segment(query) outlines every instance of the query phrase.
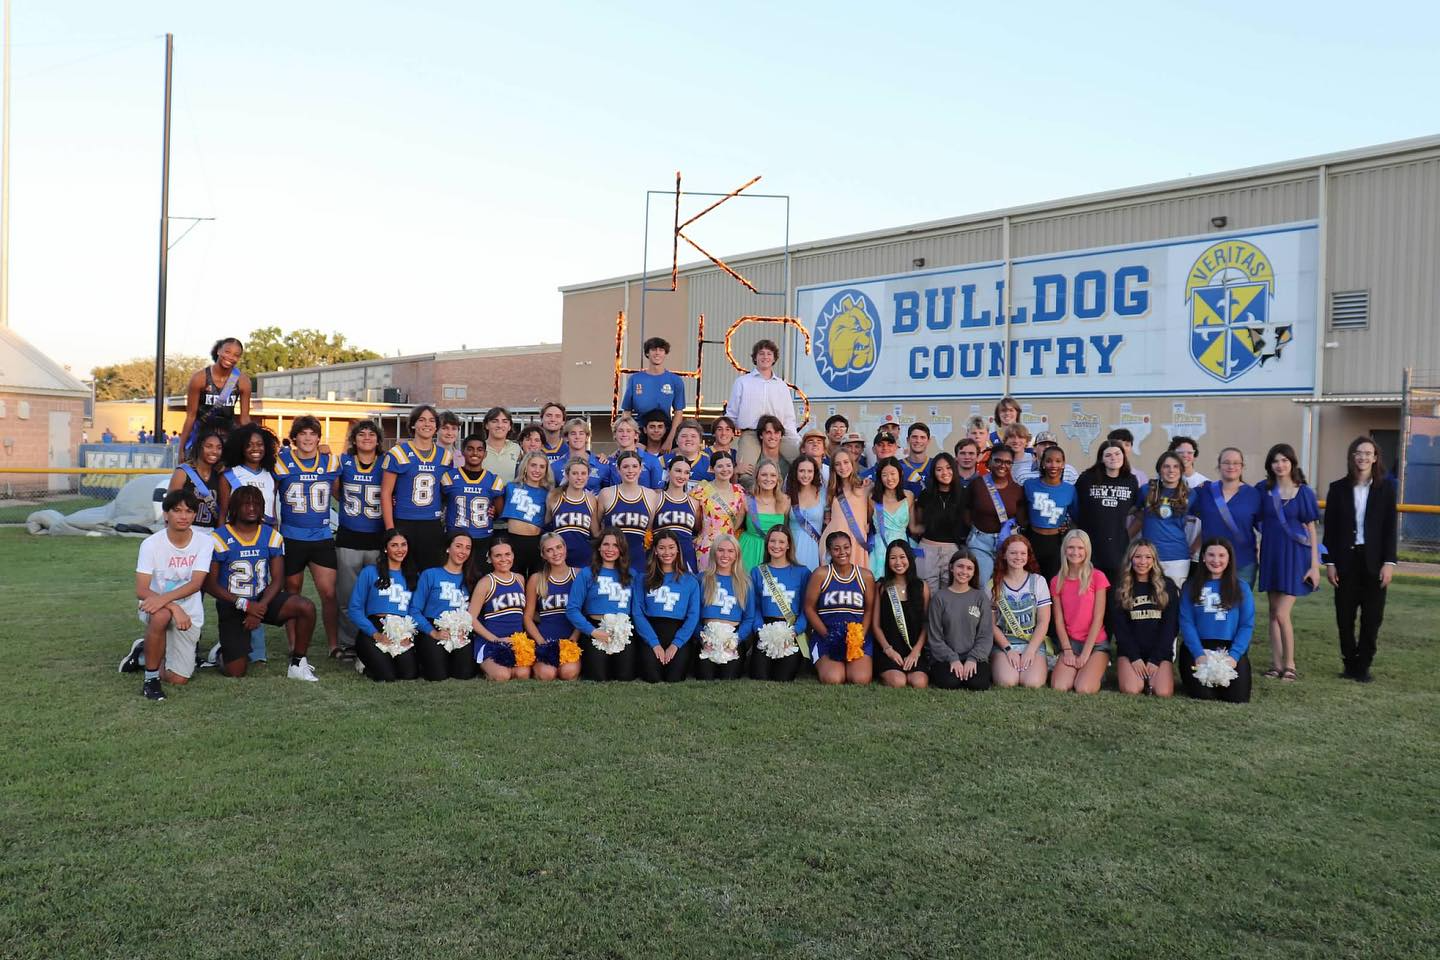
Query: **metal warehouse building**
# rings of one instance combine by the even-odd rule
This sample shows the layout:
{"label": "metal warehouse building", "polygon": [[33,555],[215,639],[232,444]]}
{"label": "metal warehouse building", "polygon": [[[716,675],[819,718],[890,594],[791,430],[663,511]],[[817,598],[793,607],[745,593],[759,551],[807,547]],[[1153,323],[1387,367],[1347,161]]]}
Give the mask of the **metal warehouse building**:
{"label": "metal warehouse building", "polygon": [[[814,355],[806,357],[796,328],[752,322],[734,332],[734,354],[744,363],[755,340],[769,336],[785,345],[782,373],[809,393],[816,423],[838,410],[863,432],[884,419],[929,421],[942,442],[1007,391],[1022,400],[1028,424],[1055,432],[1075,462],[1093,459],[1095,439],[1117,424],[1133,428],[1146,469],[1176,432],[1199,437],[1206,473],[1220,444],[1241,446],[1256,480],[1269,443],[1293,442],[1312,477],[1338,475],[1347,442],[1359,433],[1374,434],[1392,464],[1400,441],[1403,368],[1433,378],[1440,369],[1440,329],[1432,315],[1440,299],[1440,136],[1234,171],[722,257],[770,298],[754,294],[710,261],[679,267],[677,292],[642,293],[642,287],[669,286],[669,276],[637,274],[563,287],[562,401],[581,410],[608,406],[613,391],[615,313],[628,312],[624,365],[640,367],[642,338],[659,335],[673,342],[672,368],[694,369],[698,315],[706,317],[706,340],[715,341],[741,316],[797,316],[814,339]],[[718,344],[705,347],[702,394],[707,407],[724,403],[735,375]]]}

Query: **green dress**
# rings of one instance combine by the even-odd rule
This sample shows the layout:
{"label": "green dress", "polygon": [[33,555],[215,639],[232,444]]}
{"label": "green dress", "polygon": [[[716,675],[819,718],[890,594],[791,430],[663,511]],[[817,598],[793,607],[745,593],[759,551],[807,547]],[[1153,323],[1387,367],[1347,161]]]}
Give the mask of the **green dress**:
{"label": "green dress", "polygon": [[747,571],[761,564],[764,560],[765,554],[764,543],[765,535],[774,525],[786,523],[785,513],[759,513],[754,497],[747,497],[747,510],[744,527],[740,537],[741,557]]}

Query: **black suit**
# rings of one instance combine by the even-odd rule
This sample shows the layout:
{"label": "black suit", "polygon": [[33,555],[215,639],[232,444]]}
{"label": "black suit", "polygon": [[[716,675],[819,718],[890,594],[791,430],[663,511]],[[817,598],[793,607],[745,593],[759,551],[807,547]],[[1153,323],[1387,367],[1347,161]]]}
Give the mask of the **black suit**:
{"label": "black suit", "polygon": [[[1386,592],[1379,580],[1382,566],[1397,561],[1397,508],[1395,487],[1388,479],[1371,485],[1364,517],[1356,519],[1354,501],[1354,488],[1348,477],[1332,482],[1327,493],[1324,515],[1324,540],[1329,562],[1334,564],[1339,583],[1335,591],[1335,604],[1341,654],[1346,672],[1353,675],[1362,675],[1367,672],[1376,650],[1376,642],[1383,617]],[[1364,531],[1364,545],[1355,544],[1357,528]],[[1357,610],[1361,616],[1358,639],[1355,624]]]}

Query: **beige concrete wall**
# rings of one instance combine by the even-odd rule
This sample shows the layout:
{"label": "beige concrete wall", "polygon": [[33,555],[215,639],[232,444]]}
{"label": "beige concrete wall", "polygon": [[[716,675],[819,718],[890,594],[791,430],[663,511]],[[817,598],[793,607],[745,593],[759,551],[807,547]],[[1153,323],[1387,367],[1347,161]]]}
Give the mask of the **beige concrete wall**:
{"label": "beige concrete wall", "polygon": [[[562,311],[562,350],[560,364],[561,400],[568,406],[608,406],[613,397],[615,324],[617,312],[625,308],[625,288],[622,283],[616,287],[564,295]],[[647,294],[643,332],[641,325],[641,283],[631,282],[624,363],[626,367],[644,366],[641,344],[647,337],[660,336],[672,343],[671,369],[693,370],[697,348],[692,330],[693,318],[688,316],[688,280],[680,278],[678,291]],[[693,401],[693,384],[687,381],[687,399]],[[652,286],[664,281],[652,278]]]}
{"label": "beige concrete wall", "polygon": [[[0,404],[4,407],[0,420],[0,474],[7,468],[38,468],[50,466],[50,412],[66,412],[70,413],[70,432],[68,448],[68,461],[71,466],[77,465],[76,456],[84,426],[84,399],[8,390],[0,390]],[[98,441],[98,432],[92,432],[92,439]]]}

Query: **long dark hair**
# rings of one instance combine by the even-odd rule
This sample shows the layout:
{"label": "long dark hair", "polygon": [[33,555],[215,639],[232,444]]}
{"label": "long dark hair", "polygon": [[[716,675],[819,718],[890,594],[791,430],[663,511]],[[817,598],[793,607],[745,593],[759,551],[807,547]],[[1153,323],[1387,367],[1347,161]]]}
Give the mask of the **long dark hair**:
{"label": "long dark hair", "polygon": [[1352,486],[1358,482],[1358,473],[1354,461],[1354,455],[1361,444],[1370,444],[1375,450],[1375,460],[1371,469],[1371,480],[1373,484],[1385,481],[1388,476],[1381,454],[1380,447],[1371,436],[1360,436],[1352,440],[1347,449],[1346,459],[1347,469],[1347,476]]}
{"label": "long dark hair", "polygon": [[798,499],[802,486],[799,481],[798,474],[798,466],[803,462],[809,462],[813,468],[813,481],[811,485],[823,504],[825,491],[822,483],[821,466],[812,456],[801,454],[792,461],[785,480],[784,491],[793,506],[798,504]]}
{"label": "long dark hair", "polygon": [[[1150,480],[1148,493],[1144,505],[1145,510],[1158,514],[1162,501],[1169,501],[1172,505],[1172,516],[1184,516],[1188,510],[1190,491],[1184,477],[1184,464],[1178,454],[1167,450],[1157,458],[1155,466],[1155,476]],[[1161,466],[1168,460],[1173,460],[1180,468],[1181,474],[1177,481],[1176,490],[1174,496],[1166,496],[1164,492],[1164,482],[1161,476]]]}
{"label": "long dark hair", "polygon": [[204,445],[207,440],[213,437],[218,439],[221,443],[221,461],[211,468],[212,473],[224,468],[224,446],[226,439],[226,434],[221,430],[210,428],[202,431],[193,443],[185,462],[201,473],[204,465],[202,459]]}
{"label": "long dark hair", "polygon": [[613,536],[617,541],[619,552],[616,562],[616,575],[623,586],[629,586],[631,581],[631,571],[627,537],[615,527],[607,525],[601,529],[594,542],[590,568],[593,576],[597,579],[604,564],[600,554],[600,545],[607,536]]}
{"label": "long dark hair", "polygon": [[876,503],[882,503],[886,487],[882,483],[882,473],[889,468],[893,468],[897,473],[899,481],[895,489],[896,497],[903,501],[905,490],[904,484],[905,472],[899,462],[898,458],[888,457],[878,461],[875,467],[874,476],[871,493],[871,499]]}
{"label": "long dark hair", "polygon": [[1212,546],[1221,546],[1227,551],[1227,565],[1220,577],[1220,599],[1222,608],[1228,611],[1238,606],[1241,600],[1241,588],[1236,565],[1234,548],[1228,539],[1223,537],[1212,537],[1206,539],[1202,544],[1199,551],[1201,562],[1187,580],[1187,591],[1191,603],[1199,603],[1203,588],[1210,579],[1209,569],[1204,565],[1205,552]]}
{"label": "long dark hair", "polygon": [[898,538],[893,540],[885,547],[883,576],[878,584],[882,588],[887,588],[895,583],[896,575],[890,570],[889,559],[891,551],[897,548],[901,549],[908,563],[907,571],[904,575],[907,591],[907,597],[922,597],[922,582],[918,574],[914,552],[907,542],[903,539]]}
{"label": "long dark hair", "polygon": [[972,565],[972,572],[968,585],[968,589],[983,589],[978,581],[979,575],[979,568],[976,562],[974,553],[967,547],[963,545],[958,545],[949,560],[946,569],[943,574],[944,585],[948,588],[954,586],[954,564],[961,560],[969,560]]}
{"label": "long dark hair", "polygon": [[935,465],[942,460],[948,464],[952,472],[951,491],[955,491],[958,486],[958,464],[956,460],[950,453],[940,452],[934,456],[925,471],[924,491],[938,490],[938,482],[935,478]]}
{"label": "long dark hair", "polygon": [[260,465],[266,472],[273,472],[279,447],[279,443],[274,433],[257,424],[251,423],[239,427],[231,431],[226,438],[222,454],[222,461],[228,469],[245,464],[245,453],[251,437],[258,435],[264,440],[265,452]]}
{"label": "long dark hair", "polygon": [[1291,477],[1297,486],[1306,485],[1306,480],[1294,448],[1290,445],[1282,442],[1272,446],[1267,453],[1265,459],[1265,470],[1269,487],[1274,488],[1277,482],[1272,467],[1275,457],[1283,455],[1291,464]]}
{"label": "long dark hair", "polygon": [[[400,530],[393,528],[384,532],[380,546],[379,555],[376,562],[377,577],[376,586],[377,591],[387,591],[392,584],[391,570],[389,566],[388,545],[396,538],[406,539],[408,548],[408,539]],[[407,554],[401,565],[401,572],[407,583],[414,583],[414,570],[413,551],[407,549]]]}
{"label": "long dark hair", "polygon": [[1119,449],[1122,454],[1122,461],[1116,479],[1133,476],[1128,457],[1124,455],[1124,445],[1117,440],[1107,439],[1100,444],[1093,464],[1086,469],[1084,473],[1092,482],[1102,481],[1109,478],[1103,461],[1104,455],[1109,449]]}
{"label": "long dark hair", "polygon": [[662,570],[662,565],[655,548],[663,539],[675,543],[677,553],[674,563],[674,574],[678,576],[687,573],[685,557],[677,534],[672,530],[666,529],[656,533],[648,551],[644,586],[646,590],[656,589],[663,584],[665,576]]}

